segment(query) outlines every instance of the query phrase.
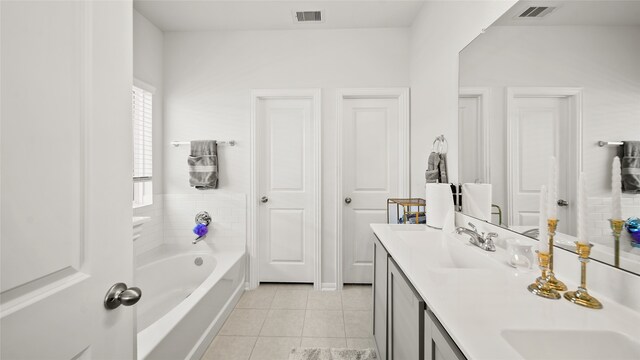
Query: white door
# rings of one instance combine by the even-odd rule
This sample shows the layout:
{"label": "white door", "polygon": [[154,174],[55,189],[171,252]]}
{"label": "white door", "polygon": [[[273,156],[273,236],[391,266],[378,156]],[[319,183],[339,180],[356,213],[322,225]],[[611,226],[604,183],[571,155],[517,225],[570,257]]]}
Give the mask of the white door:
{"label": "white door", "polygon": [[258,100],[256,122],[260,164],[258,191],[260,198],[259,214],[258,245],[260,255],[259,278],[261,282],[313,282],[315,258],[314,241],[315,228],[314,173],[314,122],[320,119],[314,119],[314,100],[309,98],[288,98],[262,98]]}
{"label": "white door", "polygon": [[0,3],[1,22],[1,154],[1,303],[0,307],[1,341],[0,359],[133,359],[135,352],[134,311],[129,306],[107,311],[103,304],[105,293],[115,282],[125,282],[132,287],[131,164],[132,2],[58,2],[4,1]]}
{"label": "white door", "polygon": [[374,236],[369,226],[372,223],[386,223],[386,199],[399,196],[399,136],[400,132],[399,115],[399,98],[348,98],[342,100],[343,115],[342,120],[342,186],[343,200],[342,204],[343,277],[343,283],[372,283],[373,243]]}
{"label": "white door", "polygon": [[[510,167],[511,177],[510,184],[512,203],[512,208],[508,210],[510,215],[510,225],[537,226],[539,211],[539,193],[541,185],[547,185],[548,180],[549,158],[555,155],[559,162],[559,179],[558,198],[567,200],[571,206],[575,197],[573,187],[568,185],[577,183],[571,170],[572,147],[570,145],[575,134],[569,130],[572,113],[569,104],[569,97],[518,97],[509,99],[510,119],[510,142],[511,162]],[[559,220],[558,231],[569,234],[574,232],[575,225],[568,213],[571,207],[559,207],[558,216]]]}
{"label": "white door", "polygon": [[481,143],[483,137],[481,125],[481,114],[480,112],[481,106],[479,97],[461,97],[459,99],[459,129],[462,129],[459,133],[459,159],[460,183],[474,183],[478,182],[483,183],[490,181],[484,178],[482,173],[483,161],[483,153]]}

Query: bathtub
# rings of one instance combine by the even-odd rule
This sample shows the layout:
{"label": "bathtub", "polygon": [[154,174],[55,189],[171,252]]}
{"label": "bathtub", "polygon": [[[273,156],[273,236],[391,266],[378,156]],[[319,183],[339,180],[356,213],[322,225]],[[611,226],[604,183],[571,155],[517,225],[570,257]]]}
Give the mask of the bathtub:
{"label": "bathtub", "polygon": [[136,257],[135,284],[142,289],[143,295],[136,307],[137,315],[137,349],[138,359],[199,359],[224,322],[242,294],[244,288],[245,254],[244,247],[232,246],[225,248],[214,247],[204,242],[189,247],[164,245]]}

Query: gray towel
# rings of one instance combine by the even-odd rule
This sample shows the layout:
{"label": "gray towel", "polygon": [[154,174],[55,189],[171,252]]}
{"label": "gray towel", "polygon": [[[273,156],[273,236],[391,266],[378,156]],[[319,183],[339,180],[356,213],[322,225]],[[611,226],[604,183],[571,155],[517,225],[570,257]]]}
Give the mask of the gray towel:
{"label": "gray towel", "polygon": [[640,193],[640,141],[624,141],[623,150],[623,156],[621,160],[622,188],[625,193]]}
{"label": "gray towel", "polygon": [[432,152],[428,159],[428,168],[425,173],[426,181],[428,183],[448,183],[448,178],[446,160],[446,153],[440,153]]}
{"label": "gray towel", "polygon": [[429,155],[428,162],[428,167],[425,173],[426,181],[428,183],[440,183],[440,175],[439,166],[440,158],[439,153],[433,152]]}
{"label": "gray towel", "polygon": [[191,186],[199,190],[214,189],[218,188],[218,170],[217,147],[217,142],[214,140],[199,140],[195,141],[191,141],[191,153],[188,158],[189,174],[189,181]]}

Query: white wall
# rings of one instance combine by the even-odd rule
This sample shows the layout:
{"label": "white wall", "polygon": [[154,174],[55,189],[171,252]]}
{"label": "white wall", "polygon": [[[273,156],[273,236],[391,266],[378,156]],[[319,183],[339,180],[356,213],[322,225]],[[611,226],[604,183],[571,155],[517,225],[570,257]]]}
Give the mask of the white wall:
{"label": "white wall", "polygon": [[163,95],[163,32],[134,9],[133,11],[133,78],[152,86],[156,89],[153,100],[153,205],[134,209],[134,216],[146,216],[151,218],[150,222],[145,223],[140,237],[135,241],[134,250],[137,254],[161,244],[163,240],[163,199],[161,195],[164,187],[163,180]]}
{"label": "white wall", "polygon": [[414,21],[410,34],[410,67],[411,105],[411,140],[412,196],[424,197],[424,172],[433,140],[437,135],[444,134],[449,143],[448,167],[451,182],[457,181],[458,173],[458,53],[479,34],[516,2],[512,0],[503,1],[427,1]]}
{"label": "white wall", "polygon": [[614,147],[601,148],[596,145],[597,141],[640,140],[640,43],[640,27],[604,26],[541,27],[529,26],[500,26],[491,28],[466,48],[461,57],[460,72],[461,86],[491,87],[491,119],[491,182],[494,186],[494,202],[501,205],[506,212],[506,150],[505,87],[510,86],[528,86],[583,87],[583,146],[582,150],[584,171],[588,179],[588,192],[590,197],[605,197],[610,195],[611,161],[616,152]]}
{"label": "white wall", "polygon": [[239,141],[236,147],[219,147],[221,190],[248,194],[250,189],[250,90],[264,88],[322,88],[323,174],[323,282],[335,282],[335,186],[336,108],[335,89],[346,87],[405,87],[409,85],[409,56],[408,29],[385,29],[262,31],[179,32],[165,33],[164,53],[165,115],[165,189],[168,197],[174,194],[201,194],[202,192],[189,187],[186,163],[188,147],[173,148],[168,145],[171,140],[212,139]]}

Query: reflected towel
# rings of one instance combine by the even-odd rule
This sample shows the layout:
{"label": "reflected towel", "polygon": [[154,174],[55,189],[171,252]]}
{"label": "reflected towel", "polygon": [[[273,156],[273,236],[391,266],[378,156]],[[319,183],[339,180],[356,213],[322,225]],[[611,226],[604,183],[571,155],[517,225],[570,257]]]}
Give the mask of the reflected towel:
{"label": "reflected towel", "polygon": [[217,147],[217,142],[214,140],[199,140],[195,141],[191,141],[191,154],[188,158],[189,174],[189,181],[191,186],[199,190],[214,189],[218,188],[218,170]]}
{"label": "reflected towel", "polygon": [[425,173],[426,183],[437,183],[441,182],[439,166],[440,162],[440,153],[433,152],[429,155],[428,162],[428,167]]}
{"label": "reflected towel", "polygon": [[623,150],[623,155],[621,160],[622,188],[625,193],[640,193],[640,141],[624,141]]}

